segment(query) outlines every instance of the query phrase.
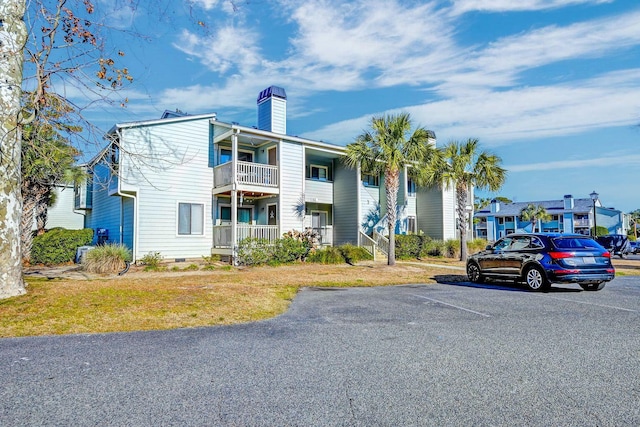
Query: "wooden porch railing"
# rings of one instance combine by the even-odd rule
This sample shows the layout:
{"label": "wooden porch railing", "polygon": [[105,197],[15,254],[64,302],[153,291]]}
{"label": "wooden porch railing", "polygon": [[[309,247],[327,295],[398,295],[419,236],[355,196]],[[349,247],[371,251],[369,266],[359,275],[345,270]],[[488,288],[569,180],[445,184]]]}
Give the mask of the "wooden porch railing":
{"label": "wooden porch railing", "polygon": [[[278,187],[278,167],[270,165],[249,162],[237,161],[237,184],[264,186],[269,187]],[[232,184],[233,180],[232,161],[227,163],[214,167],[214,185],[216,188]]]}

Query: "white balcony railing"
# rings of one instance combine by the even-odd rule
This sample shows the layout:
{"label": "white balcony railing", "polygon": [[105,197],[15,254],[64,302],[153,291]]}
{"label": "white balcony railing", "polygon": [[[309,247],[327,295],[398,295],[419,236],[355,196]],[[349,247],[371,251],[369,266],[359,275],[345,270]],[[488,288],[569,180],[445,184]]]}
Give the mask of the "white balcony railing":
{"label": "white balcony railing", "polygon": [[320,245],[325,246],[327,245],[332,246],[333,244],[333,226],[326,226],[324,227],[313,228],[312,230],[319,235],[319,241]]}
{"label": "white balcony railing", "polygon": [[[237,184],[264,186],[269,187],[278,187],[278,167],[276,166],[250,162],[237,161]],[[214,184],[216,188],[232,184],[233,180],[232,161],[227,163],[214,167]]]}
{"label": "white balcony railing", "polygon": [[582,226],[586,227],[590,226],[590,224],[589,219],[575,219],[574,222],[574,226]]}
{"label": "white balcony railing", "polygon": [[[247,238],[265,239],[270,242],[273,242],[279,238],[278,231],[278,226],[241,224],[237,224],[237,237],[239,242]],[[220,248],[230,248],[235,245],[232,242],[232,226],[230,225],[213,226],[213,247]]]}

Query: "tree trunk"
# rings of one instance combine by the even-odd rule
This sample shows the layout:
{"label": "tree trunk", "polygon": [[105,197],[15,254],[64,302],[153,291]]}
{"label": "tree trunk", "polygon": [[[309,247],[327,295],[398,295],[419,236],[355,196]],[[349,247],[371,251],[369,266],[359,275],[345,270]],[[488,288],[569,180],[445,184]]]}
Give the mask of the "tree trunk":
{"label": "tree trunk", "polygon": [[387,198],[386,204],[387,206],[387,218],[389,234],[389,242],[388,265],[393,267],[395,264],[395,231],[397,219],[397,196],[399,188],[399,171],[387,170],[385,173],[385,187]]}
{"label": "tree trunk", "polygon": [[456,207],[458,218],[458,230],[460,238],[460,261],[466,262],[468,256],[467,243],[467,236],[468,220],[466,207],[467,205],[468,192],[466,183],[461,183],[456,186]]}
{"label": "tree trunk", "polygon": [[22,211],[20,189],[21,167],[21,134],[19,124],[23,60],[23,49],[27,35],[26,26],[22,19],[25,12],[26,0],[3,0],[0,4],[0,72],[0,183],[0,298],[6,298],[26,293],[22,275],[20,225]]}
{"label": "tree trunk", "polygon": [[32,230],[34,221],[34,215],[36,203],[36,198],[34,195],[30,195],[23,191],[23,209],[21,219],[21,246],[22,252],[21,254],[23,262],[30,262],[31,251],[33,240],[33,234]]}

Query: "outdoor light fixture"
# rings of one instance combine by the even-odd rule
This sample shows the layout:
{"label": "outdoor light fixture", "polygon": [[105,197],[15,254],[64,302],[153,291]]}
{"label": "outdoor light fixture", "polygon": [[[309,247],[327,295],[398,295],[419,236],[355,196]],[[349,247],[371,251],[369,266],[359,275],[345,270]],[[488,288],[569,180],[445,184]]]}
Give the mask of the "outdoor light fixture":
{"label": "outdoor light fixture", "polygon": [[597,229],[596,208],[596,201],[598,200],[599,194],[594,190],[590,195],[591,198],[593,203],[593,207],[594,225],[593,237],[597,237]]}

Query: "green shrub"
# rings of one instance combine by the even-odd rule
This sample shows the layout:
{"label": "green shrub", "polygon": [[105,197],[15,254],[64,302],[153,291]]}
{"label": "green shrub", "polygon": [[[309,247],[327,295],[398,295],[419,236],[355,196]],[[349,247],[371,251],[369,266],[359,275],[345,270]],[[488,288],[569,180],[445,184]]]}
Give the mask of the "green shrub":
{"label": "green shrub", "polygon": [[84,256],[82,262],[83,268],[87,271],[93,273],[115,273],[124,270],[126,266],[125,262],[130,262],[132,258],[130,250],[125,246],[121,244],[105,244],[97,247],[87,252]]}
{"label": "green shrub", "polygon": [[267,263],[271,260],[273,252],[273,247],[267,239],[246,238],[239,243],[238,250],[238,262],[243,265],[262,265]]}
{"label": "green shrub", "polygon": [[460,254],[460,241],[456,239],[449,239],[444,242],[445,244],[445,251],[444,256],[448,258],[459,258]]}
{"label": "green shrub", "polygon": [[160,264],[163,258],[160,252],[150,252],[143,256],[139,261],[139,263],[145,266],[144,271],[156,271],[163,270],[160,268]]}
{"label": "green shrub", "polygon": [[370,260],[374,258],[366,249],[350,244],[345,244],[338,247],[338,249],[344,259],[347,263],[352,264],[356,263],[362,260]]}
{"label": "green shrub", "polygon": [[423,241],[423,245],[420,252],[420,256],[423,257],[431,256],[434,257],[441,257],[445,256],[446,252],[446,246],[445,242],[441,240],[431,239],[427,239]]}
{"label": "green shrub", "polygon": [[193,263],[184,268],[185,271],[195,271],[199,270],[199,266],[196,264]]}
{"label": "green shrub", "polygon": [[62,228],[53,228],[42,235],[34,237],[31,255],[31,263],[36,264],[54,265],[71,262],[75,259],[77,248],[81,246],[91,245],[93,235],[93,229],[69,230]]}
{"label": "green shrub", "polygon": [[323,249],[322,249],[311,252],[307,258],[307,261],[316,263],[327,264],[338,264],[346,262],[339,248],[335,247],[328,247]]}
{"label": "green shrub", "polygon": [[289,263],[306,258],[309,251],[309,248],[306,241],[300,240],[290,237],[285,236],[284,238],[277,240],[273,246],[273,250],[272,257],[269,263],[272,264]]}
{"label": "green shrub", "polygon": [[420,258],[422,248],[424,241],[429,238],[423,235],[411,234],[405,235],[395,235],[395,253],[397,259],[413,259]]}
{"label": "green shrub", "polygon": [[469,254],[472,254],[485,250],[486,246],[489,244],[487,240],[482,238],[477,238],[470,240],[467,242],[467,246],[469,250]]}

